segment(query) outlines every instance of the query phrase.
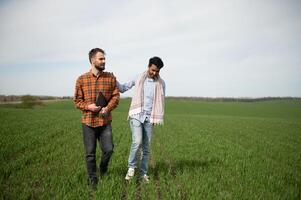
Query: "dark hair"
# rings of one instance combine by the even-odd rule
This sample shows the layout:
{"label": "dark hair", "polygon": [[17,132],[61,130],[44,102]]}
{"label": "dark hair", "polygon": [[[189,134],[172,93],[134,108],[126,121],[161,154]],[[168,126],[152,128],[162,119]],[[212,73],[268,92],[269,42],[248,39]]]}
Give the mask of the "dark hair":
{"label": "dark hair", "polygon": [[163,61],[158,57],[156,56],[149,59],[149,66],[148,64],[149,67],[153,64],[157,66],[157,68],[161,69],[164,65]]}
{"label": "dark hair", "polygon": [[89,53],[89,60],[91,64],[91,59],[99,52],[103,53],[105,56],[105,51],[103,49],[97,48],[93,48],[95,49],[91,49]]}

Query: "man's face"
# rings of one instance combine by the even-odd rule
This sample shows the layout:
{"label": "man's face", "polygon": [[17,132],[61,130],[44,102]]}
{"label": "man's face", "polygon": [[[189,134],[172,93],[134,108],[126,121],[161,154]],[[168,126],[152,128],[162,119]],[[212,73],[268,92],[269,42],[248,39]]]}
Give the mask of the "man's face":
{"label": "man's face", "polygon": [[158,77],[160,70],[156,65],[152,64],[150,64],[152,65],[148,67],[148,77],[153,78],[151,79],[156,79]]}
{"label": "man's face", "polygon": [[97,52],[97,53],[91,60],[92,64],[96,67],[95,68],[101,71],[105,69],[105,57],[103,53],[99,52]]}

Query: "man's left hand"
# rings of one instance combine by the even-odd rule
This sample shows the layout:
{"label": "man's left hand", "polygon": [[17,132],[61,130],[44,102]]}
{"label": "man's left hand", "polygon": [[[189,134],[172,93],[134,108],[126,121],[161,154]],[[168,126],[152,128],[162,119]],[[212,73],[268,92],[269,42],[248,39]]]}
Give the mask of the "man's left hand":
{"label": "man's left hand", "polygon": [[100,112],[101,114],[105,114],[108,113],[108,108],[107,107],[103,107]]}

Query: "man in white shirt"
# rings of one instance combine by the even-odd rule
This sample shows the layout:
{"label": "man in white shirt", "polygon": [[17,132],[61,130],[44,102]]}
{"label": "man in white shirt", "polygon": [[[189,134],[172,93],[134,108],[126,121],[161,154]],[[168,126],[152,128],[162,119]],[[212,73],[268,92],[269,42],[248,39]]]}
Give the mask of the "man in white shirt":
{"label": "man in white shirt", "polygon": [[130,89],[135,86],[135,91],[132,100],[129,112],[129,118],[132,135],[132,143],[129,157],[128,162],[128,171],[125,178],[126,180],[130,180],[134,176],[137,160],[137,154],[141,146],[142,152],[140,170],[140,176],[145,182],[149,182],[149,177],[147,174],[148,164],[148,160],[150,152],[150,147],[153,125],[158,124],[163,124],[164,110],[165,88],[165,83],[163,79],[159,76],[159,72],[164,65],[162,60],[158,57],[152,57],[149,61],[148,67],[146,71],[128,82],[123,84],[117,83],[119,89],[122,93]]}

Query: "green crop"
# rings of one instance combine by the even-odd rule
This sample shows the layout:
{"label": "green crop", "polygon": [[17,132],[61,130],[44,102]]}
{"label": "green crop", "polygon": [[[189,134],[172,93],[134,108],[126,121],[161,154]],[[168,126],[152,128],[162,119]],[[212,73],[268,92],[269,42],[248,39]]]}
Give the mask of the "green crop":
{"label": "green crop", "polygon": [[166,100],[165,125],[155,127],[152,139],[152,150],[149,165],[149,173],[151,180],[150,184],[141,183],[137,178],[127,183],[124,179],[127,169],[127,162],[131,141],[131,135],[127,119],[129,99],[121,99],[119,107],[113,111],[113,136],[115,147],[108,174],[101,179],[95,192],[91,191],[87,185],[87,180],[80,118],[82,113],[74,107],[72,101],[66,101],[50,103],[31,109],[25,109],[1,106],[0,113],[1,154],[0,159],[1,165],[0,169],[1,199],[272,199],[300,199],[301,179],[301,100],[281,100],[258,102],[214,102]]}

